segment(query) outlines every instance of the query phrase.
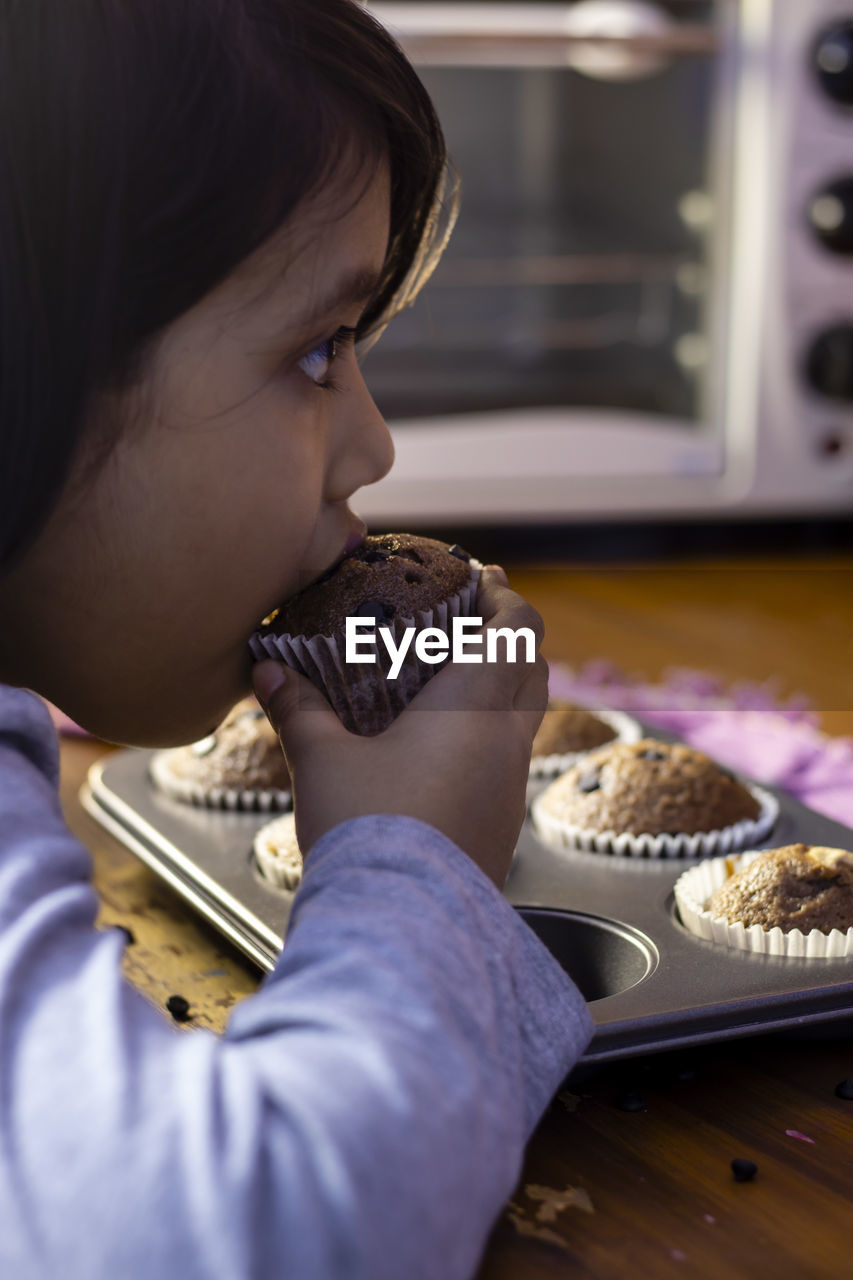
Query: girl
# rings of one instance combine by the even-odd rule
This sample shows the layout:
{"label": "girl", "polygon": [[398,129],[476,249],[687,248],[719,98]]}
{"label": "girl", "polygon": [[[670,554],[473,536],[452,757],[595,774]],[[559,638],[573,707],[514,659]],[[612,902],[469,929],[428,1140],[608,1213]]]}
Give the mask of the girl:
{"label": "girl", "polygon": [[[363,536],[348,499],[391,467],[392,443],[360,375],[354,343],[374,337],[426,272],[445,160],[441,132],[423,88],[398,49],[354,0],[0,0],[0,680],[0,1273],[18,1278],[236,1280],[472,1276],[491,1223],[514,1185],[524,1144],[549,1098],[587,1043],[592,1026],[577,990],[500,894],[523,814],[527,759],[546,696],[545,665],[448,666],[383,736],[367,740],[348,735],[314,688],[272,662],[255,667],[255,687],[280,733],[293,774],[301,845],[310,852],[278,969],[233,1012],[225,1035],[181,1034],[121,979],[121,933],[96,931],[90,860],[62,823],[56,794],[57,749],[37,690],[95,733],[116,742],[167,745],[203,737],[250,686],[246,638],[266,614]],[[489,626],[542,626],[495,569],[486,573],[477,606]]]}

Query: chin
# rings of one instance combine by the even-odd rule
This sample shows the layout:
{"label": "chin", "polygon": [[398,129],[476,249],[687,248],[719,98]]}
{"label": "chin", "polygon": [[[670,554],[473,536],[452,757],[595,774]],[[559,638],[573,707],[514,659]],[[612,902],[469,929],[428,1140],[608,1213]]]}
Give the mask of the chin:
{"label": "chin", "polygon": [[201,721],[171,720],[167,723],[158,718],[156,723],[147,717],[143,720],[133,717],[75,718],[77,723],[95,738],[119,747],[150,748],[164,748],[185,745],[199,740],[215,730],[227,711],[220,717]]}
{"label": "chin", "polygon": [[252,690],[248,680],[197,706],[189,706],[185,700],[164,698],[158,703],[131,708],[115,706],[100,712],[74,714],[74,710],[63,708],[79,725],[96,738],[119,746],[149,748],[167,748],[196,742],[212,733],[239,700]]}

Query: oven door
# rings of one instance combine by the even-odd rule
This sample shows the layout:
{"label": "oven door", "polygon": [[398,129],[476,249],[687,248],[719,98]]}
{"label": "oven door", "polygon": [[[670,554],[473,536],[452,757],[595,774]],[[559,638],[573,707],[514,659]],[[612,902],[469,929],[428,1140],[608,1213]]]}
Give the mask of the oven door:
{"label": "oven door", "polygon": [[387,520],[561,520],[587,514],[626,514],[715,505],[727,468],[724,426],[728,336],[733,108],[738,76],[739,6],[734,0],[584,0],[576,4],[368,4],[403,45],[434,99],[461,182],[461,210],[449,247],[414,306],[398,316],[363,363],[366,380],[392,429],[399,459],[389,478],[359,502],[366,515]]}

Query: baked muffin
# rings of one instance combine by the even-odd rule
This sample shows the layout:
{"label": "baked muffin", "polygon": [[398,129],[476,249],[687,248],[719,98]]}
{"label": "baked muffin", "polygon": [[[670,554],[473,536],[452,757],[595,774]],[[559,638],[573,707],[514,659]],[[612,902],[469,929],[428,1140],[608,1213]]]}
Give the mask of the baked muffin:
{"label": "baked muffin", "polygon": [[680,876],[673,889],[681,924],[698,937],[729,948],[770,955],[825,959],[853,956],[853,851],[801,844],[744,853],[699,864]]}
{"label": "baked muffin", "polygon": [[346,618],[353,615],[374,618],[380,623],[388,623],[397,618],[411,619],[469,585],[471,556],[455,544],[451,546],[433,539],[401,533],[368,536],[360,546],[281,607],[259,634],[318,636],[332,636],[343,633]]}
{"label": "baked muffin", "polygon": [[796,844],[765,851],[731,876],[710,897],[704,907],[713,916],[746,926],[759,925],[762,929],[781,928],[784,933],[796,928],[804,932],[815,929],[825,932],[853,928],[853,853],[838,849]]}
{"label": "baked muffin", "polygon": [[303,858],[296,838],[295,815],[291,812],[264,825],[256,834],[253,844],[253,851],[257,867],[261,877],[275,887],[291,890],[297,888],[302,878]]}
{"label": "baked muffin", "polygon": [[640,727],[632,718],[618,711],[599,709],[594,712],[584,706],[562,699],[550,699],[533,743],[530,773],[532,778],[554,777],[568,769],[576,761],[577,757],[618,738],[622,741],[636,741],[641,735]]}
{"label": "baked muffin", "polygon": [[251,696],[238,702],[214,733],[192,745],[156,752],[150,761],[150,776],[155,786],[173,799],[204,807],[261,810],[287,809],[291,802],[291,782],[285,759],[277,736],[256,700]]}
{"label": "baked muffin", "polygon": [[[254,658],[277,657],[307,676],[326,697],[349,730],[366,735],[378,733],[388,726],[443,664],[419,660],[412,642],[398,672],[392,673],[393,660],[386,645],[379,640],[374,651],[376,662],[346,662],[346,619],[356,617],[375,622],[375,628],[388,627],[397,646],[407,628],[435,627],[449,635],[453,616],[472,616],[481,566],[457,545],[404,533],[369,536],[360,546],[281,607],[249,640]],[[369,652],[365,635],[358,641],[362,653]]]}
{"label": "baked muffin", "polygon": [[591,750],[612,740],[617,736],[615,729],[586,708],[564,700],[554,699],[549,701],[542,722],[533,742],[533,756],[543,756]]}
{"label": "baked muffin", "polygon": [[758,841],[770,829],[778,808],[769,794],[744,784],[699,751],[684,744],[645,738],[633,743],[615,742],[591,752],[557,779],[534,801],[533,816],[538,832],[548,843],[597,851],[662,856],[722,852]]}

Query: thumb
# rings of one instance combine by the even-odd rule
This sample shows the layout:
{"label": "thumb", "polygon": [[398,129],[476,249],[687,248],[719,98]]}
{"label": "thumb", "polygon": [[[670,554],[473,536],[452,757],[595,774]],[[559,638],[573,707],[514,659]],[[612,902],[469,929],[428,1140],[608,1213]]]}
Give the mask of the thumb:
{"label": "thumb", "polygon": [[[284,664],[273,660],[262,660],[253,667],[252,676],[254,691],[272,726],[277,732],[289,763],[293,763],[303,749],[332,733],[346,732],[327,700],[308,679]],[[305,715],[309,711],[314,714]]]}

